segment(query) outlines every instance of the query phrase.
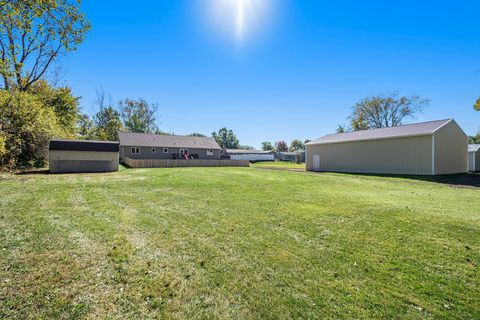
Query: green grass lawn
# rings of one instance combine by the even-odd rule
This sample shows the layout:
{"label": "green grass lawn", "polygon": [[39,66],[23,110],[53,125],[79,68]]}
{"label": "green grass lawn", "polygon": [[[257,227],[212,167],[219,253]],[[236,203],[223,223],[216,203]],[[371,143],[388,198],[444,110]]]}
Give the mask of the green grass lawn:
{"label": "green grass lawn", "polygon": [[259,168],[283,169],[300,169],[304,170],[305,169],[305,165],[306,164],[302,163],[297,164],[293,162],[277,161],[268,161],[264,162],[259,162],[251,164],[252,167]]}
{"label": "green grass lawn", "polygon": [[450,186],[446,184],[403,178],[332,174],[319,174],[250,168],[124,169],[114,174],[68,175],[51,175],[41,174],[0,176],[0,318],[71,319],[75,318],[255,319],[480,319],[480,189]]}

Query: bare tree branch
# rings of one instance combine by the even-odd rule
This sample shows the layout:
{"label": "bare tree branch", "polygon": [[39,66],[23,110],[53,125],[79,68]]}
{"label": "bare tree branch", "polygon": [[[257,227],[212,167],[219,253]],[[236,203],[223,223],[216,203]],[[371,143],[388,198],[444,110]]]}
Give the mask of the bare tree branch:
{"label": "bare tree branch", "polygon": [[[25,91],[34,83],[43,77],[54,62],[63,54],[76,49],[77,45],[83,41],[86,33],[90,28],[90,24],[85,19],[84,14],[78,11],[80,1],[74,0],[20,0],[12,1],[0,0],[0,43],[2,63],[0,70],[6,87],[14,84],[20,91]],[[6,43],[2,40],[6,39]]]}
{"label": "bare tree branch", "polygon": [[402,96],[399,97],[398,93],[394,93],[389,96],[384,95],[368,97],[360,101],[353,107],[353,111],[350,117],[351,125],[353,130],[359,130],[379,128],[397,126],[403,124],[403,121],[409,118],[413,118],[416,113],[422,112],[425,107],[429,105],[429,100],[423,99],[417,96],[408,97]]}

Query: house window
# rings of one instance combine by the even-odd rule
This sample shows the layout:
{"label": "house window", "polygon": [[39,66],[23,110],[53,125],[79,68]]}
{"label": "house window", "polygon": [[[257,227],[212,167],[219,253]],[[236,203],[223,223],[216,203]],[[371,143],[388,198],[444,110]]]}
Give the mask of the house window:
{"label": "house window", "polygon": [[168,153],[169,151],[169,149],[168,148],[164,148],[163,151],[163,153]]}
{"label": "house window", "polygon": [[180,155],[182,156],[187,155],[189,154],[189,150],[187,149],[180,149]]}
{"label": "house window", "polygon": [[213,156],[214,154],[213,149],[207,149],[206,151],[206,155],[209,156]]}
{"label": "house window", "polygon": [[132,147],[131,150],[131,154],[140,154],[140,148],[138,147]]}
{"label": "house window", "polygon": [[151,150],[152,153],[155,153],[156,151],[155,147],[154,149],[153,147]]}

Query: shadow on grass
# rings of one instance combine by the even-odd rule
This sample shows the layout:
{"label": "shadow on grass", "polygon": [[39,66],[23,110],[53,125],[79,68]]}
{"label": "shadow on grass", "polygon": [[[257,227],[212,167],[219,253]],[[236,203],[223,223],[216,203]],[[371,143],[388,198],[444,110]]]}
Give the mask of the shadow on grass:
{"label": "shadow on grass", "polygon": [[17,175],[45,175],[50,174],[49,170],[47,169],[31,169],[27,170],[22,170],[14,173]]}
{"label": "shadow on grass", "polygon": [[428,176],[402,175],[375,174],[348,173],[349,175],[364,176],[373,177],[396,178],[406,179],[413,180],[435,183],[443,184],[457,187],[480,188],[480,173],[469,173],[448,175]]}

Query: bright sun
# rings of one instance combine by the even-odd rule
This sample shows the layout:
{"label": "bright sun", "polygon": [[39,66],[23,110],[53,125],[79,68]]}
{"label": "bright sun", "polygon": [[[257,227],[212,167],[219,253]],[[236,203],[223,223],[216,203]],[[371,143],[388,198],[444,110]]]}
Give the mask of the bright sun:
{"label": "bright sun", "polygon": [[270,6],[271,0],[209,0],[210,10],[209,19],[213,24],[214,28],[218,31],[222,31],[234,37],[237,42],[243,42],[247,37],[260,30],[265,23],[270,10]]}

